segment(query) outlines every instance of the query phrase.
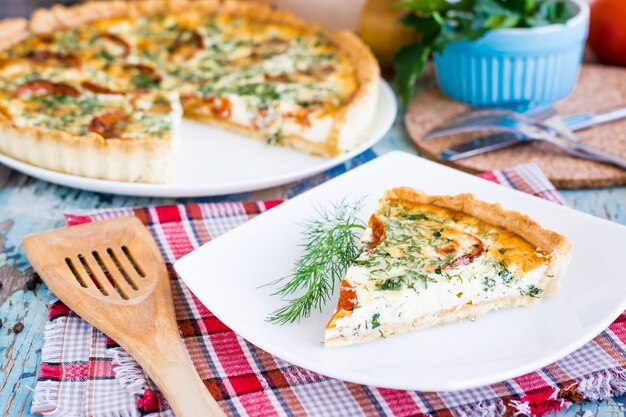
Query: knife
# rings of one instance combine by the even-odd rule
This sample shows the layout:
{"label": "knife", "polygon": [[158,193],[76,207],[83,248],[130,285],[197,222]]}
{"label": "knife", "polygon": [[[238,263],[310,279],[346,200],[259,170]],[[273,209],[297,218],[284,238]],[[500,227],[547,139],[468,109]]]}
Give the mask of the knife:
{"label": "knife", "polygon": [[[499,133],[492,135],[479,137],[451,147],[444,150],[439,154],[439,159],[447,161],[454,161],[476,155],[513,146],[518,144],[527,142],[526,138],[521,134],[509,133]],[[626,119],[626,107],[623,107],[598,113],[581,113],[563,117],[562,122],[570,131],[578,131],[619,120]]]}

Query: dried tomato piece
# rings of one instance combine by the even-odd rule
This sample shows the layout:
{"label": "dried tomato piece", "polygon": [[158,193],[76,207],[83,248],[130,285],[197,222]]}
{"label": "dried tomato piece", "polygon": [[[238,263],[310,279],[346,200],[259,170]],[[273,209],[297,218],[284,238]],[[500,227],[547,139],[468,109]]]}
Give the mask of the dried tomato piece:
{"label": "dried tomato piece", "polygon": [[470,253],[462,255],[456,258],[452,261],[441,268],[444,270],[452,269],[462,265],[467,265],[471,264],[474,260],[482,254],[482,251],[477,250]]}
{"label": "dried tomato piece", "polygon": [[355,288],[346,280],[344,278],[341,283],[340,291],[340,295],[338,303],[337,310],[326,326],[327,329],[331,329],[336,327],[336,321],[344,317],[351,315],[354,308],[358,306],[358,301]]}
{"label": "dried tomato piece", "polygon": [[370,217],[368,224],[368,226],[372,231],[372,242],[367,250],[372,251],[382,244],[386,238],[386,227],[384,221],[381,216],[375,214]]}
{"label": "dried tomato piece", "polygon": [[131,119],[130,115],[122,111],[113,111],[94,116],[88,126],[88,130],[101,135],[104,139],[119,138],[125,129],[126,125]]}
{"label": "dried tomato piece", "polygon": [[129,56],[131,51],[131,46],[123,39],[119,36],[111,33],[100,33],[100,37],[112,42],[119,46],[123,51],[121,56],[125,58]]}
{"label": "dried tomato piece", "polygon": [[291,43],[287,40],[278,38],[271,38],[260,42],[254,45],[253,51],[251,55],[254,58],[264,58],[271,55],[279,55],[284,53],[288,51]]}
{"label": "dried tomato piece", "polygon": [[55,40],[53,35],[49,34],[41,34],[43,35],[39,35],[39,40],[44,43],[49,44],[53,44]]}
{"label": "dried tomato piece", "polygon": [[8,109],[1,105],[0,106],[0,119],[1,121],[3,117],[9,120],[12,120],[12,116]]}
{"label": "dried tomato piece", "polygon": [[66,54],[52,51],[44,50],[35,50],[31,51],[25,55],[26,58],[38,63],[53,61],[57,62],[63,65],[70,66],[79,67],[81,64],[80,58],[78,56],[71,54]]}
{"label": "dried tomato piece", "polygon": [[282,73],[278,74],[264,73],[264,79],[265,81],[276,82],[287,83],[291,82],[291,80],[288,74]]}
{"label": "dried tomato piece", "polygon": [[[481,256],[484,252],[484,245],[482,241],[472,234],[454,229],[446,229],[440,235],[457,242],[457,246],[459,241],[458,236],[463,235],[463,241],[472,241],[471,245],[465,245],[467,252],[458,256],[442,267],[443,270],[452,269],[462,265],[469,265],[477,258]],[[448,247],[441,248],[437,251],[445,255],[451,255],[455,249],[452,244],[447,246]]]}
{"label": "dried tomato piece", "polygon": [[146,89],[157,86],[162,79],[162,77],[157,70],[147,65],[143,64],[126,64],[125,68],[133,70],[137,73],[133,78],[133,82],[136,87],[142,89]]}
{"label": "dried tomato piece", "polygon": [[14,63],[14,61],[7,58],[0,58],[0,71],[8,67]]}
{"label": "dried tomato piece", "polygon": [[76,88],[64,83],[56,83],[46,80],[39,79],[26,82],[19,86],[14,93],[15,97],[20,97],[27,94],[34,96],[61,95],[72,97],[77,97],[81,94]]}
{"label": "dried tomato piece", "polygon": [[346,310],[350,310],[357,306],[358,302],[357,298],[356,291],[350,283],[344,278],[341,283],[340,290],[340,295],[337,308],[339,310],[343,309]]}
{"label": "dried tomato piece", "polygon": [[187,60],[192,58],[196,52],[205,48],[205,44],[204,39],[198,31],[190,29],[182,30],[170,47],[167,48],[169,52],[177,57]]}
{"label": "dried tomato piece", "polygon": [[149,110],[150,113],[157,114],[166,114],[172,112],[172,106],[170,102],[166,100],[158,100],[154,102]]}
{"label": "dried tomato piece", "polygon": [[81,87],[94,93],[99,94],[118,94],[116,95],[124,94],[124,92],[109,89],[108,87],[101,86],[97,84],[93,83],[89,81],[84,81],[81,83]]}
{"label": "dried tomato piece", "polygon": [[296,122],[301,125],[305,127],[309,127],[309,129],[312,125],[309,116],[309,112],[299,112],[296,117]]}
{"label": "dried tomato piece", "polygon": [[130,103],[135,110],[136,110],[153,114],[166,114],[172,112],[173,108],[171,102],[167,99],[163,97],[157,97],[155,100],[154,97],[148,97],[148,100],[144,100],[146,96],[142,91],[137,91],[130,94]]}
{"label": "dried tomato piece", "polygon": [[200,33],[196,30],[188,29],[181,33],[177,38],[171,47],[172,51],[176,49],[183,46],[187,46],[191,45],[196,47],[198,49],[204,49],[205,45],[204,39]]}
{"label": "dried tomato piece", "polygon": [[252,119],[252,123],[255,128],[260,131],[265,130],[275,122],[277,117],[275,111],[270,111],[270,107],[262,107],[258,112]]}
{"label": "dried tomato piece", "polygon": [[293,118],[296,122],[302,126],[309,128],[312,126],[310,115],[313,113],[324,108],[324,102],[316,100],[309,102],[304,102],[298,103],[300,106],[300,108],[294,111],[285,114],[286,117]]}
{"label": "dried tomato piece", "polygon": [[312,104],[306,107],[303,107],[295,111],[285,114],[286,117],[293,118],[296,122],[302,126],[309,128],[312,126],[310,115],[317,110],[323,107],[323,104],[319,101],[318,104]]}
{"label": "dried tomato piece", "polygon": [[126,67],[129,68],[134,69],[138,71],[143,74],[152,76],[156,79],[161,79],[160,73],[159,75],[157,71],[157,70],[150,66],[145,64],[127,64]]}
{"label": "dried tomato piece", "polygon": [[232,104],[230,100],[226,97],[219,97],[221,98],[213,97],[208,97],[203,100],[210,104],[211,111],[215,117],[226,119],[230,117],[232,113]]}

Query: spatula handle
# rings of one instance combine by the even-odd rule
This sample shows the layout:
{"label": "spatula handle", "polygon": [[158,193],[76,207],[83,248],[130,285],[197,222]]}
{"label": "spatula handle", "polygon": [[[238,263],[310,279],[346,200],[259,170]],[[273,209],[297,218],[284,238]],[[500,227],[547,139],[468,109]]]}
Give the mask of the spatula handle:
{"label": "spatula handle", "polygon": [[159,340],[160,351],[149,351],[138,352],[133,355],[137,361],[148,374],[153,381],[159,388],[167,400],[176,417],[225,417],[225,413],[211,395],[196,371],[188,355],[181,339],[166,338]]}

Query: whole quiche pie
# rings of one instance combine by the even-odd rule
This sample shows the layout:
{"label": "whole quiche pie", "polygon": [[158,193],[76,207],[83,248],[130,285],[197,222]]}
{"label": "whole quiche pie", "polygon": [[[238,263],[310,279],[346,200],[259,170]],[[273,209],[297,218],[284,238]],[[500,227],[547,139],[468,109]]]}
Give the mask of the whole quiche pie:
{"label": "whole quiche pie", "polygon": [[357,36],[348,31],[329,33],[321,27],[263,5],[226,0],[147,0],[136,2],[112,1],[37,10],[30,20],[10,19],[0,23],[0,153],[40,167],[70,174],[119,181],[162,183],[171,180],[173,155],[178,141],[178,129],[183,116],[243,133],[275,145],[289,146],[315,155],[332,156],[354,149],[373,114],[378,94],[379,68],[373,55]]}

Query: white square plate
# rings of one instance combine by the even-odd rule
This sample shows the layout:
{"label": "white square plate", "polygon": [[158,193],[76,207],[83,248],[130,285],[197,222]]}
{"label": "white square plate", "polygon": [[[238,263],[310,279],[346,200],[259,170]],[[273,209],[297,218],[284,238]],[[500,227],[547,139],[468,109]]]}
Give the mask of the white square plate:
{"label": "white square plate", "polygon": [[[224,323],[252,343],[287,361],[322,374],[354,382],[390,388],[440,391],[470,388],[496,382],[529,372],[555,361],[581,346],[606,328],[626,307],[626,277],[623,260],[626,253],[626,227],[597,218],[484,180],[405,153],[393,152],[366,164],[292,199],[194,251],[177,262],[174,268],[201,301]],[[269,294],[274,289],[260,286],[290,273],[302,250],[299,222],[315,215],[316,207],[327,206],[342,198],[356,198],[367,195],[361,214],[365,221],[376,208],[378,200],[385,189],[403,185],[410,186],[435,194],[475,193],[478,197],[530,215],[544,226],[567,236],[575,246],[573,260],[562,282],[561,291],[534,307],[492,312],[478,320],[418,331],[410,334],[339,349],[325,349],[322,343],[324,328],[335,309],[337,294],[324,308],[298,324],[276,325],[265,321],[267,315],[283,304],[278,298]]]}

